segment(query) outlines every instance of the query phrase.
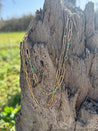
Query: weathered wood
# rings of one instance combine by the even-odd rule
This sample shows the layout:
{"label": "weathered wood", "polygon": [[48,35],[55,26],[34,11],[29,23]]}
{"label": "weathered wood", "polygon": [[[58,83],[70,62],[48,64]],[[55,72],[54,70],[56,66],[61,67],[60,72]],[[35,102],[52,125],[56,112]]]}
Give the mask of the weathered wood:
{"label": "weathered wood", "polygon": [[[97,35],[92,36],[92,33],[96,33],[94,29],[92,31],[91,26],[94,27],[94,19],[90,20],[89,16],[90,17],[93,12],[89,13],[89,5],[91,5],[91,11],[93,11],[93,3],[89,3],[86,7],[86,12],[84,12],[78,8],[74,6],[74,4],[70,2],[63,0],[46,0],[44,5],[43,10],[37,11],[36,16],[26,36],[21,44],[21,66],[20,75],[21,97],[21,109],[16,118],[16,131],[51,131],[55,130],[57,131],[64,130],[78,131],[79,129],[84,130],[90,130],[94,131],[98,128],[96,124],[98,120],[98,111],[96,111],[96,108],[90,108],[92,105],[98,101],[98,63],[98,44],[94,40],[94,38],[97,42]],[[44,109],[37,105],[39,104],[33,99],[37,99],[41,106],[46,106],[50,98],[51,102],[52,100],[51,96],[53,92],[53,88],[55,84],[55,79],[58,81],[61,76],[63,80],[59,88],[54,95],[52,106],[51,103],[48,109]],[[60,57],[64,50],[64,56],[66,53],[66,47],[69,42],[71,45],[69,51],[68,59],[65,64],[64,68],[60,68],[60,59],[65,57]],[[34,68],[34,72],[37,74],[38,80],[34,81],[34,74],[31,70],[32,66]],[[43,89],[51,93],[48,96],[44,93],[37,87],[40,87],[43,91]],[[66,34],[66,41],[64,47],[63,43],[63,39]],[[59,67],[60,73],[56,78],[57,71]],[[68,41],[68,36],[70,36],[71,41]],[[90,101],[91,98],[95,102]],[[93,106],[97,107],[97,103]],[[86,110],[89,106],[89,110],[90,111]],[[93,109],[94,114],[91,113]],[[33,97],[32,90],[34,94]],[[72,28],[72,32],[70,32]]]}

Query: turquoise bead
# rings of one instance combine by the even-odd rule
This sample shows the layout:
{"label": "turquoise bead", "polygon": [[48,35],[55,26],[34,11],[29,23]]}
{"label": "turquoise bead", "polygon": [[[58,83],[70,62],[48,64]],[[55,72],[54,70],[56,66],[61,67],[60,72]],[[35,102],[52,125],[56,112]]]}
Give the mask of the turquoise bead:
{"label": "turquoise bead", "polygon": [[56,87],[55,91],[59,88],[57,87]]}
{"label": "turquoise bead", "polygon": [[52,94],[55,93],[58,88],[57,86],[54,91],[49,93],[50,96]]}
{"label": "turquoise bead", "polygon": [[31,60],[28,61],[31,62]]}
{"label": "turquoise bead", "polygon": [[68,46],[70,43],[67,43]]}
{"label": "turquoise bead", "polygon": [[48,94],[51,95],[53,93],[51,92]]}
{"label": "turquoise bead", "polygon": [[58,87],[55,88],[58,89]]}

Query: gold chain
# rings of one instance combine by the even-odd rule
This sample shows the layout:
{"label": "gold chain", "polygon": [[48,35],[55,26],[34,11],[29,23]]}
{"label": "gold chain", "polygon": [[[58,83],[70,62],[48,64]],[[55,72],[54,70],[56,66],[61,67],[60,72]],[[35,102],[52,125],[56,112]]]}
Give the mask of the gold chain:
{"label": "gold chain", "polygon": [[[35,103],[41,107],[41,108],[46,109],[50,107],[52,105],[53,101],[54,95],[59,87],[60,87],[64,79],[65,73],[65,66],[67,59],[68,61],[68,47],[66,53],[66,55],[65,53],[65,46],[66,42],[68,45],[66,46],[69,47],[70,39],[71,41],[72,31],[72,19],[71,21],[68,17],[65,29],[65,31],[63,39],[63,44],[62,51],[59,61],[59,68],[58,68],[56,73],[55,84],[54,84],[52,93],[48,93],[47,91],[40,87],[39,83],[38,86],[38,88],[47,95],[48,95],[48,96],[52,94],[52,95],[49,101],[47,102],[49,103],[44,106],[41,106],[37,99],[36,98],[33,91],[31,82],[29,76],[27,72],[27,67],[25,63],[24,53],[23,44],[22,45],[21,54],[23,62],[23,66],[26,76],[26,80],[31,94]],[[36,73],[34,71],[33,73],[33,78],[36,84],[37,83],[39,82],[39,81]],[[28,50],[28,54],[27,57],[30,58],[30,52],[28,48],[27,49],[27,45],[25,45],[25,49]],[[68,27],[70,28],[69,31],[67,31]],[[65,56],[64,57],[64,53],[65,55]]]}

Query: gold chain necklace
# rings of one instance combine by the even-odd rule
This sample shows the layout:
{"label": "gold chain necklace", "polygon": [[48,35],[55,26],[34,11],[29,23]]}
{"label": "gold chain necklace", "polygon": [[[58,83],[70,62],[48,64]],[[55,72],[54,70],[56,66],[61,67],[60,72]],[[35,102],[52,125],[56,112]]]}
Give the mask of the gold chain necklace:
{"label": "gold chain necklace", "polygon": [[[59,88],[63,82],[65,74],[65,66],[66,62],[68,59],[68,55],[69,45],[71,40],[72,32],[72,19],[71,21],[68,17],[67,21],[64,34],[63,40],[63,44],[62,51],[59,61],[59,68],[57,70],[56,74],[55,83],[53,87],[53,91],[52,92],[48,92],[42,88],[41,88],[39,84],[38,85],[38,89],[39,87],[40,91],[44,92],[47,96],[51,95],[51,97],[47,104],[45,106],[41,106],[37,99],[36,98],[33,91],[31,82],[29,76],[27,72],[27,67],[25,63],[24,53],[23,44],[22,45],[21,54],[23,62],[23,67],[26,75],[26,79],[29,90],[32,96],[35,103],[41,107],[41,108],[46,109],[50,107],[52,105],[54,96],[57,90],[58,88],[59,90]],[[29,62],[32,72],[33,76],[32,76],[36,84],[37,83],[39,82],[37,75],[34,71],[34,69],[31,63],[30,54],[30,52],[26,45],[24,45],[25,49],[28,50],[29,55],[27,55],[28,60],[29,58]],[[65,52],[65,47],[66,49],[66,55]],[[67,44],[67,49],[66,46],[66,42]],[[65,53],[65,57],[64,55]],[[71,29],[68,29],[69,28]]]}

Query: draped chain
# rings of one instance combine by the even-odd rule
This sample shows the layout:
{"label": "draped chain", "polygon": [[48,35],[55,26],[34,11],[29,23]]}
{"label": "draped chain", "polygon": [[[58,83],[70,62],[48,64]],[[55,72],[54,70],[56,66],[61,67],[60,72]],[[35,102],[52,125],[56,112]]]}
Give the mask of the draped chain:
{"label": "draped chain", "polygon": [[27,65],[25,63],[24,49],[25,48],[27,51],[28,49],[28,54],[26,54],[27,57],[29,61],[30,68],[32,73],[32,77],[35,83],[35,84],[39,82],[38,77],[34,70],[32,63],[29,49],[27,47],[27,43],[24,44],[24,47],[24,48],[23,49],[23,43],[22,45],[21,52],[21,56],[22,58],[24,71],[26,75],[26,81],[30,92],[32,96],[35,103],[42,108],[45,109],[49,108],[52,104],[53,102],[54,96],[56,92],[61,86],[63,82],[65,74],[65,68],[66,62],[68,59],[68,53],[70,45],[72,35],[72,31],[73,25],[72,20],[70,16],[67,16],[67,18],[66,25],[64,30],[63,41],[62,45],[61,54],[59,58],[59,62],[57,72],[56,70],[56,75],[54,84],[53,89],[51,92],[48,92],[39,86],[41,85],[39,83],[37,86],[41,92],[45,93],[48,97],[49,96],[51,95],[50,99],[46,105],[44,106],[41,105],[38,101],[34,94],[34,91],[32,87],[31,81],[28,74],[27,69]]}

